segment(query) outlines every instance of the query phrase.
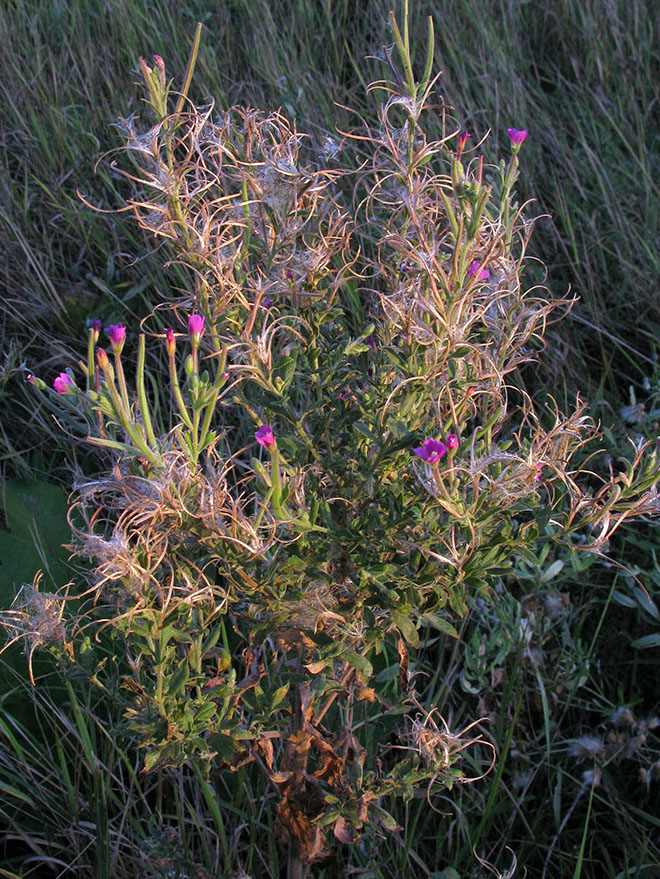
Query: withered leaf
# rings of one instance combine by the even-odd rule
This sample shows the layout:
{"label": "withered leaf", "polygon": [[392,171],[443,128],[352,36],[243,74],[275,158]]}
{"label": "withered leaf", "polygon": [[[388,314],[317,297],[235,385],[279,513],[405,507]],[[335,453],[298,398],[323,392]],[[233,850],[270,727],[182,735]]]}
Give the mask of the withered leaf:
{"label": "withered leaf", "polygon": [[298,692],[299,694],[301,715],[303,719],[303,725],[310,723],[314,714],[314,710],[311,703],[312,698],[310,686],[307,683],[300,685]]}
{"label": "withered leaf", "polygon": [[318,791],[311,785],[302,780],[301,784],[293,784],[286,788],[282,801],[278,804],[277,811],[278,818],[284,840],[297,847],[301,860],[305,863],[311,863],[325,860],[332,855],[326,841],[322,829],[313,824],[305,810],[309,810],[314,814],[322,804],[322,799]]}
{"label": "withered leaf", "polygon": [[313,773],[313,777],[324,780],[333,788],[341,787],[344,768],[344,763],[342,759],[329,744],[319,738],[314,740],[314,744],[321,753],[320,758],[321,767]]}
{"label": "withered leaf", "polygon": [[270,777],[272,781],[276,784],[282,784],[289,781],[292,777],[293,773],[289,771],[281,771],[277,772],[271,773]]}
{"label": "withered leaf", "polygon": [[340,816],[336,821],[333,828],[335,838],[340,842],[350,844],[355,841],[353,830],[346,822],[344,818]]}
{"label": "withered leaf", "polygon": [[409,656],[407,647],[404,641],[400,636],[397,643],[397,649],[399,657],[399,681],[401,689],[404,695],[408,695],[409,689],[408,668],[409,670]]}
{"label": "withered leaf", "polygon": [[374,689],[366,686],[361,685],[357,687],[356,694],[358,701],[368,701],[372,703],[376,700],[376,695]]}
{"label": "withered leaf", "polygon": [[256,743],[256,747],[263,757],[269,769],[273,768],[274,752],[272,742],[270,738],[261,736]]}

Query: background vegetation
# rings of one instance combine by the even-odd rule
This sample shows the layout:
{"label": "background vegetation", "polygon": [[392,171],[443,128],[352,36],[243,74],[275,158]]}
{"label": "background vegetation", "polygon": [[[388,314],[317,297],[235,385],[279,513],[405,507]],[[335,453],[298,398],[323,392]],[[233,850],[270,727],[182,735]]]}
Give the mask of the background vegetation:
{"label": "background vegetation", "polygon": [[[120,204],[123,184],[106,161],[94,174],[96,158],[123,142],[112,122],[141,110],[135,84],[138,55],[162,54],[175,81],[181,82],[196,21],[206,25],[191,94],[194,100],[282,109],[321,143],[349,121],[347,105],[372,119],[376,105],[366,97],[366,85],[378,72],[377,53],[393,40],[387,25],[388,2],[353,0],[253,0],[66,3],[6,0],[0,7],[0,224],[3,228],[0,381],[5,524],[23,536],[34,532],[34,522],[13,515],[20,492],[43,492],[43,481],[71,487],[71,445],[48,416],[35,409],[24,366],[47,377],[76,362],[88,319],[132,323],[184,277],[164,272],[159,256],[127,216],[91,212],[79,195],[108,210]],[[474,853],[504,874],[514,856],[530,877],[653,877],[660,869],[658,674],[660,617],[654,598],[660,588],[652,525],[618,532],[613,563],[547,558],[541,571],[520,565],[497,606],[475,605],[462,630],[460,647],[441,637],[427,645],[425,699],[458,727],[484,716],[500,757],[494,773],[433,813],[422,799],[397,816],[403,830],[373,852],[361,852],[355,876],[488,875]],[[423,54],[425,15],[435,18],[438,90],[476,142],[490,130],[486,150],[493,159],[504,151],[507,127],[528,128],[518,191],[548,217],[537,224],[533,252],[548,266],[547,286],[559,297],[570,287],[581,299],[550,341],[541,370],[528,376],[529,390],[569,400],[578,386],[588,392],[615,455],[625,431],[655,437],[660,393],[655,344],[659,323],[660,8],[655,0],[540,0],[536,2],[417,0],[410,25]],[[100,706],[77,703],[75,693],[54,691],[27,717],[16,717],[16,695],[5,697],[0,723],[0,813],[24,809],[24,838],[5,844],[4,875],[27,875],[51,862],[54,874],[100,875],[119,860],[161,876],[180,841],[166,838],[157,820],[161,794],[137,775],[134,757],[106,739]],[[221,846],[227,877],[241,865],[249,875],[278,875],[278,852],[254,798],[238,776],[208,831],[209,846]],[[183,838],[196,821],[195,798],[205,794],[184,775],[169,800]],[[129,853],[110,842],[120,832],[135,844]],[[4,572],[0,588],[6,603],[14,585]],[[3,562],[14,552],[10,541],[0,544]],[[73,714],[56,706],[74,703]]]}

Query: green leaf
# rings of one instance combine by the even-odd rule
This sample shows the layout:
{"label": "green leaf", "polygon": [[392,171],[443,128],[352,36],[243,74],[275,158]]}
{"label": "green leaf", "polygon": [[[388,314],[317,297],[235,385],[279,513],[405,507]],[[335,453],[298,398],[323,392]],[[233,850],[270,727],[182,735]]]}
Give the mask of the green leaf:
{"label": "green leaf", "polygon": [[221,627],[217,625],[204,640],[201,649],[201,657],[205,657],[207,653],[213,649],[219,639],[221,632]]}
{"label": "green leaf", "polygon": [[454,638],[458,639],[459,636],[454,626],[445,619],[433,613],[428,613],[420,617],[420,622],[431,626],[437,630]]}
{"label": "green leaf", "polygon": [[161,753],[157,750],[151,750],[147,752],[145,757],[143,771],[145,773],[152,771],[161,761]]}
{"label": "green leaf", "polygon": [[385,828],[387,830],[391,832],[400,829],[394,817],[383,809],[377,806],[372,806],[372,808],[379,820]]}
{"label": "green leaf", "polygon": [[189,676],[189,667],[187,659],[183,659],[179,664],[177,670],[170,678],[168,685],[168,695],[172,696],[183,690]]}
{"label": "green leaf", "polygon": [[639,587],[633,587],[633,593],[640,607],[648,614],[656,620],[660,619],[660,615],[657,607],[655,603],[648,595],[645,590]]}
{"label": "green leaf", "polygon": [[635,599],[619,590],[614,590],[612,594],[612,599],[615,603],[625,607],[631,608],[635,608],[637,605]]}
{"label": "green leaf", "polygon": [[631,643],[631,647],[638,649],[647,649],[660,647],[660,631],[637,639]]}
{"label": "green leaf", "polygon": [[217,711],[217,706],[212,702],[203,705],[195,712],[194,717],[195,724],[200,724],[205,723],[215,715]]}
{"label": "green leaf", "polygon": [[406,643],[415,648],[419,646],[419,636],[416,628],[410,617],[407,613],[400,611],[392,611],[392,618]]}
{"label": "green leaf", "polygon": [[370,324],[364,332],[359,338],[350,341],[345,347],[343,351],[343,356],[349,356],[370,351],[369,346],[364,342],[374,331],[374,325]]}
{"label": "green leaf", "polygon": [[559,559],[554,562],[545,570],[541,576],[541,582],[547,582],[555,578],[562,570],[564,566],[564,562],[560,559]]}
{"label": "green leaf", "polygon": [[288,356],[286,356],[279,359],[271,374],[271,379],[276,389],[281,393],[287,389],[291,382],[295,373],[296,365],[296,358]]}
{"label": "green leaf", "polygon": [[286,696],[289,690],[290,684],[287,682],[286,684],[278,688],[273,695],[271,705],[271,711],[273,711],[279,706]]}
{"label": "green leaf", "polygon": [[373,673],[373,667],[367,658],[353,651],[344,651],[342,654],[343,659],[356,669],[362,678],[366,681],[370,679]]}

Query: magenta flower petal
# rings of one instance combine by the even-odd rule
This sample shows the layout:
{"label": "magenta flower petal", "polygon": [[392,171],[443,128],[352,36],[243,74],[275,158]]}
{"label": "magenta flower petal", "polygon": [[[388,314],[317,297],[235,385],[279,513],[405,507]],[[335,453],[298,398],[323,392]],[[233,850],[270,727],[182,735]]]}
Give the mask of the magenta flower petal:
{"label": "magenta flower petal", "polygon": [[267,424],[262,424],[255,433],[255,438],[257,443],[269,449],[275,445],[275,439],[272,427]]}
{"label": "magenta flower petal", "polygon": [[477,275],[478,280],[487,280],[490,276],[490,272],[486,269],[481,269],[481,263],[475,260],[472,263],[467,273],[469,277],[473,277]]}
{"label": "magenta flower petal", "polygon": [[446,444],[448,451],[454,451],[458,448],[459,444],[459,440],[457,434],[449,434],[446,439]]}
{"label": "magenta flower petal", "polygon": [[114,352],[116,355],[120,354],[123,348],[126,336],[126,327],[123,325],[111,325],[106,328],[106,333],[108,336]]}
{"label": "magenta flower petal", "polygon": [[189,332],[194,343],[198,343],[204,329],[205,319],[203,315],[194,313],[189,316],[188,323]]}
{"label": "magenta flower petal", "polygon": [[527,130],[521,130],[513,128],[509,128],[507,131],[511,142],[514,147],[516,147],[523,143],[526,138],[528,133]]}
{"label": "magenta flower petal", "polygon": [[428,463],[435,463],[441,460],[447,452],[447,447],[442,441],[429,438],[423,441],[422,445],[414,449],[414,453]]}
{"label": "magenta flower petal", "polygon": [[53,385],[54,390],[59,394],[67,394],[72,393],[75,389],[75,383],[69,374],[65,372],[61,372],[55,379]]}

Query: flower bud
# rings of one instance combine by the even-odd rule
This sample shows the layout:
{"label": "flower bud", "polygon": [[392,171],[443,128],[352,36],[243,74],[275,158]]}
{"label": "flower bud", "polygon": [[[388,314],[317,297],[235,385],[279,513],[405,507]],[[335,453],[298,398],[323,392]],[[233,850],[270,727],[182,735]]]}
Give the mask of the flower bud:
{"label": "flower bud", "polygon": [[198,344],[204,329],[205,319],[203,315],[197,314],[190,314],[188,321],[188,326],[190,335],[195,346]]}
{"label": "flower bud", "polygon": [[459,161],[466,144],[467,140],[471,135],[467,132],[462,132],[459,136],[458,141],[457,153],[456,157]]}
{"label": "flower bud", "polygon": [[43,391],[46,387],[46,383],[42,380],[30,373],[27,375],[26,380],[32,385]]}
{"label": "flower bud", "polygon": [[174,356],[175,352],[176,344],[174,331],[169,327],[165,332],[166,345],[167,351],[170,356]]}
{"label": "flower bud", "polygon": [[109,359],[105,350],[101,348],[97,350],[97,362],[99,367],[104,371],[108,371],[110,366]]}

